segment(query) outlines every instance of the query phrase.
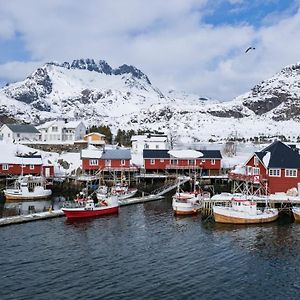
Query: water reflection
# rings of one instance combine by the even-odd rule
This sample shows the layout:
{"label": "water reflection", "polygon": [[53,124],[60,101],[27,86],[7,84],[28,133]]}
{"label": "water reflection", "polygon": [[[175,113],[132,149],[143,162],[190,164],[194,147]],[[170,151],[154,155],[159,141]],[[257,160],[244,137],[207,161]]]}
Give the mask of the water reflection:
{"label": "water reflection", "polygon": [[47,211],[50,209],[55,210],[61,208],[64,198],[60,197],[55,197],[49,200],[29,201],[27,201],[5,202],[5,200],[1,201],[0,204],[0,216],[3,217],[14,216],[19,215],[23,215],[40,212]]}

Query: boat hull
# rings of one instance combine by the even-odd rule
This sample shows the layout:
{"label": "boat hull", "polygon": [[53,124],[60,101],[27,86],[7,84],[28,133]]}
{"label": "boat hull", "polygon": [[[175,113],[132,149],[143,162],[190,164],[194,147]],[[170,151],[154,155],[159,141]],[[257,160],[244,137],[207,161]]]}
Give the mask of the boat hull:
{"label": "boat hull", "polygon": [[296,222],[300,222],[300,210],[293,209],[292,212],[293,210],[293,215]]}
{"label": "boat hull", "polygon": [[198,213],[200,209],[199,205],[196,205],[192,203],[185,201],[182,202],[177,199],[173,199],[172,207],[175,215],[193,215]]}
{"label": "boat hull", "polygon": [[81,208],[62,208],[62,210],[67,218],[70,219],[83,218],[87,218],[101,216],[118,213],[119,209],[119,207],[117,206],[115,207],[99,208],[95,208],[92,210]]}
{"label": "boat hull", "polygon": [[272,222],[278,219],[278,212],[271,213],[267,215],[268,214],[264,214],[255,216],[235,216],[228,214],[214,211],[213,213],[215,221],[215,222],[219,223],[236,224],[255,224]]}
{"label": "boat hull", "polygon": [[8,201],[17,200],[37,200],[49,198],[52,194],[51,190],[49,193],[42,194],[38,195],[33,193],[31,194],[18,194],[8,193],[4,192],[6,200]]}

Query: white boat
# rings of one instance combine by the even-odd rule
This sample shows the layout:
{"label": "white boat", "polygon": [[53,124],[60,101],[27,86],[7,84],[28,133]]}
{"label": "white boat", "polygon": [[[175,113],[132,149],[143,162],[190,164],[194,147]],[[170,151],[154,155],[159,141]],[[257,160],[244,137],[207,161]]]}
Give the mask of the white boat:
{"label": "white boat", "polygon": [[176,193],[173,197],[172,203],[172,207],[175,215],[190,215],[197,214],[200,210],[202,207],[202,200],[209,199],[211,194],[207,193],[203,193],[201,194],[195,195],[191,198],[183,198],[177,197]]}
{"label": "white boat", "polygon": [[6,200],[35,200],[48,198],[52,195],[52,191],[50,189],[46,189],[46,181],[44,177],[39,176],[25,175],[26,176],[21,176],[16,180],[13,188],[8,188],[4,190],[4,193]]}
{"label": "white boat", "polygon": [[98,200],[106,199],[106,198],[111,196],[116,196],[118,200],[122,200],[127,199],[132,197],[136,194],[138,190],[135,188],[130,189],[128,186],[128,185],[117,184],[111,188],[110,192],[109,192],[107,187],[106,186],[102,186],[99,188],[98,189],[96,195]]}
{"label": "white boat", "polygon": [[245,197],[233,198],[231,202],[231,206],[213,206],[213,213],[215,221],[220,223],[241,224],[246,224],[265,223],[275,221],[278,217],[278,209],[272,209],[267,207],[262,210],[258,209],[256,202],[247,199],[246,195]]}
{"label": "white boat", "polygon": [[300,222],[300,207],[298,206],[294,206],[292,209],[293,215],[296,222]]}

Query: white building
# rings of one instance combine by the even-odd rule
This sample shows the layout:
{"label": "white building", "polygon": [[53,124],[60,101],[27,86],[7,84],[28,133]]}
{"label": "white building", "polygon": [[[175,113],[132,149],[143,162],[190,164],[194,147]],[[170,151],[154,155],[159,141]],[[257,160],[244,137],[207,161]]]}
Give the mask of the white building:
{"label": "white building", "polygon": [[169,149],[169,143],[167,135],[151,134],[147,135],[138,135],[132,136],[131,140],[132,144],[132,152],[135,153],[142,153],[144,149]]}
{"label": "white building", "polygon": [[66,122],[62,120],[53,121],[47,122],[40,126],[39,125],[39,129],[41,134],[41,141],[50,143],[65,142],[73,142],[78,140],[82,140],[86,132],[86,127],[82,121],[78,121]]}
{"label": "white building", "polygon": [[28,125],[26,124],[22,125],[18,124],[4,124],[0,129],[0,139],[4,141],[10,142],[27,141],[35,141],[39,140],[40,136],[40,132],[32,125]]}

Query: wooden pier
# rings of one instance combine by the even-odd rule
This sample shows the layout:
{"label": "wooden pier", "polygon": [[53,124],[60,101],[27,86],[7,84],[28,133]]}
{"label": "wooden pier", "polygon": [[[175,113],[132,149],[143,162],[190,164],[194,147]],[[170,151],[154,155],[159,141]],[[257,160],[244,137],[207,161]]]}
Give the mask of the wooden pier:
{"label": "wooden pier", "polygon": [[32,214],[15,216],[3,218],[0,219],[0,226],[5,226],[14,224],[18,224],[23,223],[35,221],[48,219],[51,218],[60,217],[64,215],[63,211],[61,210],[55,210],[51,211],[38,213],[34,213]]}

